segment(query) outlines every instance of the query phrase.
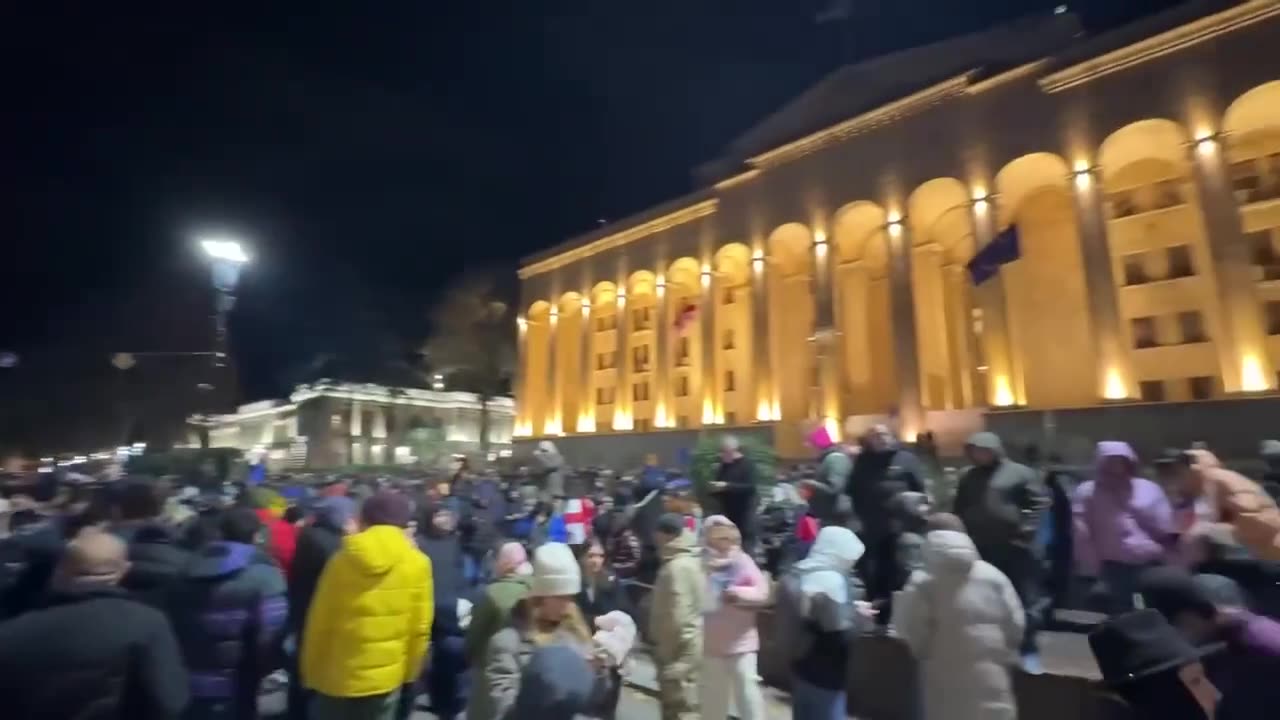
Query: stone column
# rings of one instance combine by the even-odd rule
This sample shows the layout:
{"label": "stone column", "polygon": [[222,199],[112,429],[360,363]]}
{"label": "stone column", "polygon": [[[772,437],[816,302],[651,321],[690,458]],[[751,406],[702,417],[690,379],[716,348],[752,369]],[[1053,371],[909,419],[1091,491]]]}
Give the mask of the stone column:
{"label": "stone column", "polygon": [[[946,302],[943,272],[943,252],[941,247],[935,243],[913,249],[913,296],[918,323],[916,340],[918,357],[920,358],[922,403],[935,409],[944,409],[954,407],[955,389],[951,382],[951,376],[946,317]],[[931,381],[933,374],[941,377],[940,403],[935,406]]]}
{"label": "stone column", "polygon": [[525,434],[527,427],[530,435],[533,424],[532,417],[534,411],[525,393],[528,358],[528,321],[527,316],[521,315],[517,320],[517,365],[512,389],[516,404],[515,425],[516,435]]}
{"label": "stone column", "polygon": [[865,405],[867,398],[857,396],[859,391],[866,393],[875,381],[871,376],[872,363],[870,355],[872,344],[868,319],[868,307],[871,295],[871,280],[868,268],[864,262],[858,261],[847,266],[842,279],[841,292],[845,307],[854,309],[845,314],[843,331],[846,335],[846,351],[854,353],[849,364],[849,371],[853,392],[851,414],[866,414],[872,411]]}
{"label": "stone column", "polygon": [[843,398],[840,337],[835,321],[834,292],[835,275],[837,271],[835,254],[823,235],[814,244],[814,349],[813,356],[817,371],[818,380],[817,397],[812,399],[808,414],[820,420],[830,420],[836,431],[840,430],[842,415],[840,404]]}
{"label": "stone column", "polygon": [[[630,313],[627,306],[627,298],[624,291],[619,289],[617,297],[617,307],[615,372],[616,376],[614,403],[614,416],[612,426],[614,430],[632,430],[630,372],[629,368],[630,358],[629,344],[630,340]],[[621,289],[626,284],[619,284]]]}
{"label": "stone column", "polygon": [[919,432],[925,429],[920,386],[920,366],[917,353],[914,299],[912,295],[912,252],[911,233],[905,220],[891,224],[887,229],[890,260],[889,274],[894,346],[898,378],[900,427],[904,440],[912,441]]}
{"label": "stone column", "polygon": [[584,294],[582,309],[580,349],[580,371],[582,375],[579,393],[578,420],[576,430],[580,432],[595,432],[594,359],[593,349],[595,333],[593,324],[596,310]]}
{"label": "stone column", "polygon": [[768,291],[766,279],[766,260],[761,256],[752,259],[751,299],[752,321],[751,345],[753,374],[756,402],[756,421],[771,421],[773,417],[773,398],[770,368],[770,328]]}
{"label": "stone column", "polygon": [[1211,139],[1196,144],[1192,152],[1196,193],[1204,221],[1208,243],[1214,264],[1214,271],[1222,317],[1221,327],[1226,337],[1214,338],[1221,359],[1223,384],[1226,392],[1261,391],[1274,387],[1274,371],[1268,352],[1249,246],[1245,243],[1240,211],[1232,193],[1220,141]]}
{"label": "stone column", "polygon": [[704,270],[701,275],[702,290],[698,313],[698,321],[700,333],[699,347],[700,351],[699,369],[702,380],[701,385],[701,417],[703,425],[717,424],[722,416],[719,403],[721,381],[717,369],[715,359],[716,338],[715,327],[716,294],[718,286],[710,270]]}
{"label": "stone column", "polygon": [[563,406],[559,388],[559,370],[556,353],[560,350],[557,336],[559,331],[558,314],[558,308],[553,304],[548,317],[548,330],[547,351],[548,365],[546,395],[547,399],[547,408],[544,414],[542,434],[547,435],[557,435],[563,431],[562,413]]}
{"label": "stone column", "polygon": [[[1005,292],[1002,277],[997,274],[973,289],[974,303],[981,311],[982,322],[981,341],[984,362],[986,387],[982,389],[983,397],[977,402],[990,406],[1025,404],[1025,390],[1021,372],[1015,361],[1011,345]],[[974,203],[973,214],[975,237],[975,250],[980,250],[991,242],[996,233],[995,226],[996,209],[993,200]],[[964,282],[972,282],[966,276]]]}
{"label": "stone column", "polygon": [[[352,464],[360,464],[366,462],[365,455],[365,449],[362,441],[363,431],[363,411],[362,402],[353,399],[350,406],[351,416],[349,426],[348,453]],[[359,453],[355,452],[357,447],[360,449]]]}
{"label": "stone column", "polygon": [[976,403],[973,379],[974,359],[972,339],[972,325],[968,289],[969,279],[964,267],[957,264],[951,264],[944,267],[946,322],[947,326],[948,352],[951,359],[950,370],[952,387],[957,408],[973,408]]}
{"label": "stone column", "polygon": [[672,372],[671,367],[674,363],[673,344],[669,338],[672,321],[665,285],[659,285],[655,287],[654,323],[654,341],[652,402],[654,411],[652,421],[655,429],[663,428],[674,423],[675,414],[670,391]]}
{"label": "stone column", "polygon": [[1118,303],[1118,296],[1112,270],[1112,258],[1108,243],[1101,188],[1091,172],[1074,177],[1074,185],[1083,265],[1097,352],[1097,398],[1120,399],[1137,397],[1129,349],[1126,345]]}

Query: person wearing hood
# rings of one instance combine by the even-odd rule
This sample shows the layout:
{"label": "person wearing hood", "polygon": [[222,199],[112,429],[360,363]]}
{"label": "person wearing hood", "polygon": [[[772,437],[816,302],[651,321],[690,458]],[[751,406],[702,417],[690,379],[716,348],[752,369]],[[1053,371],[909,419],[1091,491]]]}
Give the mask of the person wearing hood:
{"label": "person wearing hood", "polygon": [[852,456],[832,439],[825,425],[819,423],[810,433],[807,439],[809,446],[818,452],[818,467],[816,477],[811,481],[804,481],[810,514],[822,525],[833,524],[848,514],[848,497],[845,493],[854,465]]}
{"label": "person wearing hood", "polygon": [[1274,619],[1259,616],[1249,611],[1240,587],[1226,577],[1204,575],[1194,576],[1180,567],[1159,567],[1146,571],[1140,579],[1139,588],[1145,607],[1159,611],[1192,646],[1203,648],[1222,646],[1223,650],[1204,660],[1208,675],[1223,695],[1217,710],[1220,718],[1256,720],[1275,717],[1280,700],[1280,624]]}
{"label": "person wearing hood", "polygon": [[1172,508],[1167,496],[1160,486],[1144,478],[1136,477],[1137,456],[1127,442],[1098,442],[1094,478],[1077,487],[1072,499],[1073,521],[1073,550],[1079,574],[1096,580],[1091,594],[1100,601],[1107,612],[1116,614],[1133,609],[1133,599],[1139,577],[1143,570],[1164,561],[1175,539]]}
{"label": "person wearing hood", "polygon": [[325,567],[305,622],[300,668],[304,685],[315,692],[311,705],[313,719],[346,718],[353,720],[384,720],[395,716],[400,689],[420,676],[426,655],[435,611],[431,563],[414,544],[406,529],[413,515],[410,500],[397,492],[380,490],[361,506],[360,531],[343,537],[342,546]]}
{"label": "person wearing hood", "polygon": [[472,619],[466,631],[464,650],[466,661],[471,668],[472,686],[478,690],[472,697],[467,709],[467,720],[481,720],[492,717],[494,711],[487,692],[487,686],[484,676],[484,665],[490,641],[510,620],[514,607],[528,595],[532,570],[524,545],[517,542],[508,542],[500,548],[495,558],[494,571],[495,579],[489,584],[474,610]]}
{"label": "person wearing hood", "polygon": [[0,689],[6,718],[93,718],[103,720],[178,720],[188,701],[188,686],[182,658],[168,620],[158,609],[145,605],[118,587],[129,568],[125,543],[109,533],[88,531],[68,543],[41,607],[0,625]]}
{"label": "person wearing hood", "polygon": [[219,525],[220,540],[208,544],[196,554],[172,596],[170,617],[190,675],[191,706],[185,716],[191,719],[226,718],[235,720],[256,717],[259,685],[262,679],[277,668],[276,655],[288,615],[285,579],[272,559],[259,546],[264,530],[255,513],[245,508],[234,508],[225,513]]}
{"label": "person wearing hood", "polygon": [[1198,511],[1199,521],[1184,538],[1190,540],[1203,535],[1216,535],[1234,538],[1235,542],[1247,549],[1259,560],[1271,562],[1280,561],[1280,511],[1275,502],[1257,483],[1238,473],[1223,467],[1217,457],[1206,450],[1191,450],[1184,454],[1185,461],[1174,470],[1176,482],[1184,496],[1191,499],[1202,509]]}
{"label": "person wearing hood", "polygon": [[1018,716],[1010,672],[1023,638],[1026,617],[1013,583],[993,565],[983,560],[970,536],[956,531],[932,531],[926,536],[924,569],[916,574],[896,602],[895,621],[899,633],[919,663],[924,720],[1012,720]]}
{"label": "person wearing hood", "polygon": [[1202,660],[1208,651],[1195,647],[1179,634],[1156,609],[1144,609],[1108,619],[1088,636],[1089,644],[1102,676],[1102,683],[1108,692],[1104,699],[1102,718],[1109,720],[1201,720],[1230,719],[1217,713],[1220,694],[1207,675]]}
{"label": "person wearing hood", "polygon": [[129,553],[129,570],[120,583],[123,588],[149,604],[162,610],[167,607],[167,596],[181,577],[192,555],[179,545],[173,530],[161,520],[162,504],[154,488],[145,482],[125,481],[117,492],[114,505],[115,520],[111,523],[110,530],[127,544]]}
{"label": "person wearing hood", "polygon": [[[418,530],[417,544],[430,561],[433,575],[434,618],[431,633],[431,660],[427,667],[425,682],[433,713],[441,720],[452,720],[465,709],[467,692],[467,667],[464,645],[465,632],[460,623],[459,603],[465,600],[469,585],[465,577],[463,548],[454,512],[445,504],[437,503],[425,507]],[[410,699],[402,695],[402,705]]]}
{"label": "person wearing hood", "polygon": [[739,530],[742,536],[742,546],[748,554],[754,552],[756,536],[756,514],[758,510],[757,472],[750,459],[743,454],[740,440],[736,436],[726,435],[720,439],[720,461],[715,480],[710,483],[710,492],[718,498],[721,511]]}
{"label": "person wearing hood", "polygon": [[539,441],[533,453],[533,457],[538,467],[541,483],[543,500],[548,502],[565,497],[564,460],[554,443],[548,440]]}
{"label": "person wearing hood", "polygon": [[[554,646],[565,647],[589,663],[588,683],[576,679],[583,691],[575,715],[586,718],[603,718],[611,712],[608,702],[614,696],[610,669],[622,661],[620,656],[603,652],[605,645],[629,650],[635,635],[634,624],[604,633],[613,637],[593,633],[574,600],[582,588],[579,564],[569,546],[561,543],[546,543],[535,552],[529,595],[513,608],[510,625],[493,636],[486,653],[483,691],[476,692],[476,704],[484,694],[488,696],[484,710],[470,715],[479,720],[516,720],[531,716],[518,712],[518,700],[523,695],[527,700],[519,706],[527,707],[541,693],[524,689],[525,671],[539,649]],[[621,614],[617,613],[608,617],[612,623]],[[547,688],[550,697],[558,694]]]}
{"label": "person wearing hood", "polygon": [[706,606],[707,584],[694,533],[686,529],[683,516],[669,512],[659,519],[654,537],[662,562],[653,590],[648,625],[653,644],[652,654],[658,678],[663,720],[692,720],[700,716],[697,689],[703,653],[703,611]]}
{"label": "person wearing hood", "polygon": [[1036,470],[1008,458],[999,436],[989,432],[979,432],[969,438],[965,451],[972,465],[959,481],[954,500],[953,513],[960,518],[983,560],[995,566],[1012,582],[1027,613],[1022,651],[1024,665],[1028,672],[1040,672],[1040,664],[1037,652],[1036,635],[1044,607],[1042,565],[1035,543],[1043,512],[1048,508],[1050,499]]}
{"label": "person wearing hood", "polygon": [[794,564],[780,582],[775,633],[790,640],[783,645],[791,652],[788,661],[791,676],[793,720],[842,720],[847,717],[846,690],[852,643],[867,623],[871,607],[863,601],[863,587],[852,570],[865,552],[865,546],[850,529],[837,526],[828,526],[820,530],[806,558]]}
{"label": "person wearing hood", "polygon": [[292,646],[289,661],[290,676],[288,706],[290,720],[307,720],[307,704],[309,699],[298,671],[299,644],[305,633],[304,624],[322,573],[328,562],[341,546],[343,537],[355,530],[356,505],[354,501],[344,496],[321,497],[313,507],[313,518],[310,524],[303,527],[299,533],[292,574],[287,579],[289,608],[287,651]]}
{"label": "person wearing hood", "polygon": [[704,638],[700,695],[702,717],[708,720],[727,720],[731,697],[735,701],[739,720],[764,720],[766,716],[764,702],[757,676],[757,657],[759,650],[759,639],[756,622],[758,612],[769,599],[770,587],[751,557],[744,552],[737,527],[723,515],[715,515],[706,520],[704,528],[705,543],[703,561],[708,583],[705,607],[703,611]]}

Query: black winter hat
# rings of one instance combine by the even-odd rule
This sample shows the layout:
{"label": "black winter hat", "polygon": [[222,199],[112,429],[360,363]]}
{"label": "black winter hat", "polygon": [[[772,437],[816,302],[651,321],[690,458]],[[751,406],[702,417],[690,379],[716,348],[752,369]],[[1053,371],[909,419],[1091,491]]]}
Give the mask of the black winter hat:
{"label": "black winter hat", "polygon": [[1088,635],[1089,643],[1106,685],[1115,688],[1195,662],[1208,653],[1208,649],[1197,649],[1184,639],[1158,610],[1144,609],[1111,618]]}
{"label": "black winter hat", "polygon": [[1174,622],[1181,613],[1190,612],[1202,617],[1211,618],[1216,614],[1216,607],[1211,596],[1192,574],[1181,568],[1166,566],[1159,566],[1144,571],[1139,578],[1137,588],[1142,598],[1145,607],[1159,611],[1169,622]]}

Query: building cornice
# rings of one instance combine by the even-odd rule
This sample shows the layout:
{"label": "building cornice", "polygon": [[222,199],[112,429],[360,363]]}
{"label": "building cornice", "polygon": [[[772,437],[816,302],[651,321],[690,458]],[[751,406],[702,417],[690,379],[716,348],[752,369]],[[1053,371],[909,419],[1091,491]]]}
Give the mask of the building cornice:
{"label": "building cornice", "polygon": [[973,73],[970,71],[930,87],[799,139],[748,159],[748,164],[756,168],[766,169],[783,164],[872,129],[894,122],[958,95],[968,86]]}
{"label": "building cornice", "polygon": [[761,170],[753,168],[746,171],[719,181],[714,184],[715,191],[724,191],[752,181],[761,175]]}
{"label": "building cornice", "polygon": [[1050,74],[1040,79],[1039,84],[1046,93],[1053,93],[1068,89],[1192,46],[1280,14],[1280,0],[1251,0],[1245,3],[1170,30]]}
{"label": "building cornice", "polygon": [[1047,59],[1039,59],[997,74],[967,86],[963,91],[968,95],[976,95],[990,90],[1005,84],[1034,75],[1043,70],[1048,63]]}
{"label": "building cornice", "polygon": [[527,265],[519,269],[518,276],[523,280],[535,275],[551,271],[585,259],[594,255],[620,247],[643,238],[715,213],[718,206],[718,200],[713,198],[691,204],[660,216],[602,237],[548,258]]}

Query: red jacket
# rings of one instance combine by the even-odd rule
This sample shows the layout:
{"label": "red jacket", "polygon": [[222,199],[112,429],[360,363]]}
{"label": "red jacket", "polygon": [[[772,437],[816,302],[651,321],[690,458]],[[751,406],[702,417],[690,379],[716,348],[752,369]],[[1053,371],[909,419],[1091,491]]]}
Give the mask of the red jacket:
{"label": "red jacket", "polygon": [[269,543],[268,552],[277,562],[286,576],[288,576],[296,550],[298,530],[295,526],[277,517],[268,509],[256,509],[255,512],[267,530]]}

